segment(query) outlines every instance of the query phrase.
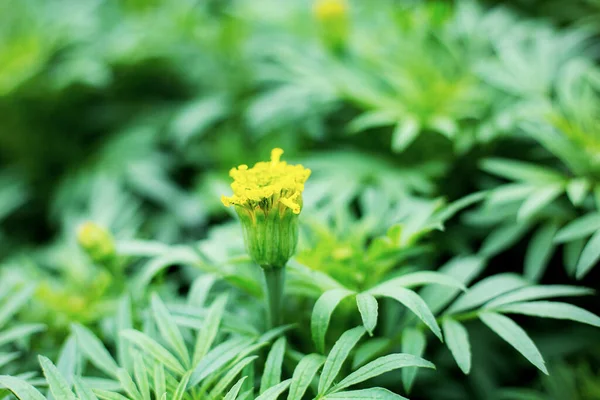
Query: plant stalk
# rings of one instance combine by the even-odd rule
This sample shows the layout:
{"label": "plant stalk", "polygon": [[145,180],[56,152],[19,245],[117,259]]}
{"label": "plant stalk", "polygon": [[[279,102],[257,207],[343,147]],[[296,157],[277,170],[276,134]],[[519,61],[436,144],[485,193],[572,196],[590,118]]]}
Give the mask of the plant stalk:
{"label": "plant stalk", "polygon": [[266,285],[266,295],[269,325],[271,328],[275,328],[281,324],[281,310],[284,293],[285,275],[285,267],[270,267],[268,268],[262,268],[264,274]]}

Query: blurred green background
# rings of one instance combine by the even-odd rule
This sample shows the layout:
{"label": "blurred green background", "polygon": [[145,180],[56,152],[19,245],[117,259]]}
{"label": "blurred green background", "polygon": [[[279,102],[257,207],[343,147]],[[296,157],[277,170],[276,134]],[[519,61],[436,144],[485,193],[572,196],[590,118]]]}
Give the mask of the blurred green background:
{"label": "blurred green background", "polygon": [[[590,265],[577,266],[588,236],[564,239],[566,249],[544,251],[559,227],[597,210],[600,199],[600,0],[430,1],[406,0],[289,1],[261,0],[0,0],[0,279],[5,283],[24,278],[45,283],[69,273],[66,286],[75,284],[82,256],[75,243],[76,226],[88,219],[107,227],[118,239],[145,239],[167,244],[228,241],[230,213],[218,199],[229,192],[227,170],[236,165],[266,159],[272,147],[283,147],[286,160],[302,163],[314,171],[306,189],[303,216],[307,229],[297,259],[314,269],[322,269],[344,283],[361,287],[372,272],[359,250],[398,221],[413,216],[428,218],[431,209],[481,191],[496,191],[495,199],[450,219],[444,231],[414,230],[428,239],[411,248],[422,265],[439,265],[457,255],[478,254],[491,261],[484,274],[515,272],[547,284],[571,283],[600,289],[594,246],[589,246]],[[484,359],[467,380],[453,367],[447,352],[438,373],[416,385],[414,399],[486,399],[506,387],[504,399],[600,399],[600,341],[594,329],[535,322],[527,326],[554,368],[552,378],[540,378],[530,369],[516,375],[523,363],[516,357],[485,351],[490,346],[505,348],[484,334],[473,333],[474,353]],[[72,320],[92,323],[102,311],[63,310],[65,298],[50,289],[38,293],[59,333]],[[172,273],[166,291],[185,293],[191,280],[183,273]],[[598,315],[597,296],[576,303]],[[521,161],[542,168],[542,172],[497,160]],[[553,187],[552,172],[561,176],[566,186]]]}

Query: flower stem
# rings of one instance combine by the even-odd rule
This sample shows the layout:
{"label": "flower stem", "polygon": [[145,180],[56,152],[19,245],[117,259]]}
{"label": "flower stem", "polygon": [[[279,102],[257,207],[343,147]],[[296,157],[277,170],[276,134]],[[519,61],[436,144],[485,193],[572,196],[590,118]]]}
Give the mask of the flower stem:
{"label": "flower stem", "polygon": [[263,269],[266,285],[266,294],[268,309],[268,317],[270,328],[278,327],[281,323],[281,309],[283,297],[285,278],[285,267],[271,267]]}

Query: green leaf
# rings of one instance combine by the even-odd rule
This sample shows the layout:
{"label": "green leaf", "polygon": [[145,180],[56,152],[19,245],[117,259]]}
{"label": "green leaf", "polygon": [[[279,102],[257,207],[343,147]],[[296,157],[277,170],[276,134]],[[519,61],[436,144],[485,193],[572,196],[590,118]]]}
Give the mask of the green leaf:
{"label": "green leaf", "polygon": [[207,354],[215,339],[223,317],[228,297],[227,294],[222,294],[212,303],[204,319],[202,327],[199,332],[196,341],[193,359],[193,364],[195,365],[200,362],[203,357]]}
{"label": "green leaf", "polygon": [[4,303],[0,309],[0,328],[2,328],[10,319],[13,315],[19,311],[32,296],[35,290],[35,285],[28,285],[14,293],[10,297],[8,301]]}
{"label": "green leaf", "polygon": [[318,386],[318,394],[322,395],[330,388],[338,374],[351,351],[366,332],[363,326],[359,326],[344,332],[333,347],[325,362]]}
{"label": "green leaf", "polygon": [[386,110],[376,110],[362,113],[362,114],[352,120],[348,125],[348,132],[351,134],[355,134],[368,129],[391,125],[397,121],[397,116]]}
{"label": "green leaf", "polygon": [[199,307],[204,307],[209,293],[214,284],[217,279],[216,275],[210,274],[202,275],[194,280],[188,294],[188,304],[192,306]]}
{"label": "green leaf", "polygon": [[537,285],[535,286],[530,286],[518,289],[497,298],[487,304],[485,308],[494,308],[506,304],[547,298],[558,297],[592,295],[594,290],[584,287],[565,285]]}
{"label": "green leaf", "polygon": [[135,351],[133,357],[134,361],[133,366],[135,379],[137,383],[139,390],[143,400],[150,400],[150,386],[148,378],[148,374],[144,362],[142,355],[139,351]]}
{"label": "green leaf", "polygon": [[171,400],[181,400],[185,394],[192,371],[190,371],[184,375],[181,379],[175,391]]}
{"label": "green leaf", "polygon": [[510,180],[529,182],[538,185],[545,183],[560,182],[564,181],[564,177],[552,170],[534,164],[511,160],[498,158],[485,159],[481,164],[481,168],[487,172],[504,178]]}
{"label": "green leaf", "polygon": [[[133,327],[131,311],[131,302],[129,296],[125,295],[119,301],[116,316],[116,332],[120,332],[127,329],[131,329]],[[117,348],[117,358],[121,367],[130,368],[133,363],[131,359],[130,345],[125,338],[119,335],[116,342]],[[114,374],[115,369],[113,369],[111,374]]]}
{"label": "green leaf", "polygon": [[226,395],[224,399],[225,400],[234,400],[236,399],[241,388],[243,384],[247,377],[245,376],[240,379],[229,391]]}
{"label": "green leaf", "polygon": [[554,239],[556,243],[570,242],[574,240],[587,237],[600,230],[600,213],[596,212],[593,212],[580,217],[570,222],[558,231]]}
{"label": "green leaf", "polygon": [[325,357],[319,354],[308,354],[302,358],[294,370],[288,396],[288,400],[301,400],[310,384],[311,384],[318,371],[324,363],[326,359]]}
{"label": "green leaf", "polygon": [[468,333],[465,327],[460,323],[451,318],[443,318],[442,327],[446,343],[458,365],[464,374],[469,374],[471,366],[471,351]]}
{"label": "green leaf", "polygon": [[408,354],[391,354],[379,358],[367,364],[349,375],[336,385],[333,387],[332,392],[336,392],[388,372],[398,369],[408,367],[422,367],[435,369],[434,364],[419,357]]}
{"label": "green leaf", "polygon": [[464,284],[451,276],[439,272],[429,271],[419,271],[417,272],[411,273],[394,278],[377,285],[374,289],[383,287],[386,288],[391,288],[397,286],[407,288],[411,288],[424,285],[434,284],[456,288],[466,291]]}
{"label": "green leaf", "polygon": [[213,349],[198,363],[194,369],[188,385],[188,388],[195,386],[208,376],[221,368],[238,356],[243,350],[252,345],[253,340],[245,338],[234,338],[222,343]]}
{"label": "green leaf", "polygon": [[283,360],[285,352],[286,341],[285,337],[280,337],[273,345],[267,357],[263,374],[261,379],[260,392],[261,394],[269,388],[281,382],[281,373]]}
{"label": "green leaf", "polygon": [[591,187],[590,183],[587,179],[583,178],[577,178],[579,179],[574,179],[569,182],[566,188],[566,191],[569,199],[573,205],[577,206],[581,205],[585,198]]}
{"label": "green leaf", "polygon": [[522,238],[530,227],[530,225],[524,222],[516,223],[510,222],[502,225],[491,232],[485,239],[481,247],[480,254],[488,258],[495,256],[513,245]]}
{"label": "green leaf", "polygon": [[39,361],[53,396],[57,399],[66,400],[77,400],[68,383],[51,361],[47,358],[43,356],[38,356]]}
{"label": "green leaf", "polygon": [[578,239],[573,241],[565,243],[563,249],[563,260],[565,267],[566,272],[568,273],[569,277],[574,277],[576,273],[576,269],[578,261],[580,257],[581,252],[585,246],[586,240],[584,239]]}
{"label": "green leaf", "polygon": [[376,358],[377,356],[382,355],[391,344],[391,340],[388,338],[378,337],[380,338],[373,338],[357,346],[354,355],[351,367],[353,370]]}
{"label": "green leaf", "polygon": [[375,388],[363,389],[359,390],[349,391],[345,391],[333,393],[327,395],[322,399],[341,400],[409,400],[405,398],[386,389],[377,387]]}
{"label": "green leaf", "polygon": [[8,376],[4,375],[0,375],[0,385],[4,386],[16,396],[20,400],[47,400],[44,396],[31,385],[24,380],[16,377]]}
{"label": "green leaf", "polygon": [[124,396],[117,393],[116,393],[101,389],[94,389],[94,393],[102,400],[131,400]]}
{"label": "green leaf", "polygon": [[80,400],[99,400],[96,396],[88,386],[82,381],[80,377],[77,376],[73,377],[73,378],[75,390],[79,399]]}
{"label": "green leaf", "polygon": [[28,336],[34,333],[39,332],[45,330],[45,325],[41,324],[27,324],[23,325],[18,325],[5,330],[0,333],[0,347],[15,340],[23,338]]}
{"label": "green leaf", "polygon": [[482,322],[518,351],[530,362],[543,372],[544,374],[549,375],[541,354],[533,342],[524,330],[513,321],[505,316],[496,313],[486,312],[478,315]]}
{"label": "green leaf", "polygon": [[395,152],[402,152],[416,139],[420,132],[421,128],[419,123],[416,119],[412,118],[407,118],[403,120],[398,122],[396,126],[392,135],[392,150]]}
{"label": "green leaf", "polygon": [[242,371],[245,367],[259,357],[257,356],[250,356],[242,359],[230,368],[229,369],[224,377],[220,379],[211,391],[209,395],[209,399],[220,399],[225,390]]}
{"label": "green leaf", "polygon": [[541,226],[534,234],[530,242],[525,255],[525,267],[524,271],[526,278],[532,281],[538,281],[542,276],[545,270],[554,250],[553,239],[560,226],[556,223],[551,222]]}
{"label": "green leaf", "polygon": [[527,302],[508,304],[495,308],[495,311],[506,313],[513,313],[546,318],[570,320],[598,327],[600,327],[600,318],[592,313],[579,307],[567,303],[546,301],[538,301],[534,302]]}
{"label": "green leaf", "polygon": [[191,361],[187,348],[180,331],[166,307],[157,295],[154,292],[151,297],[151,307],[157,327],[158,327],[162,338],[167,342],[172,350],[178,355],[184,366],[189,367]]}
{"label": "green leaf", "polygon": [[520,221],[526,220],[530,218],[554,200],[563,193],[564,187],[560,185],[551,185],[553,186],[544,187],[537,190],[527,198],[518,211],[517,216],[517,220]]}
{"label": "green leaf", "polygon": [[94,366],[101,370],[111,377],[116,378],[116,372],[119,367],[101,341],[87,328],[78,324],[72,324],[72,330],[74,331],[80,350]]}
{"label": "green leaf", "polygon": [[412,291],[401,287],[389,288],[381,287],[383,288],[376,288],[369,290],[372,294],[391,298],[396,300],[408,308],[424,322],[440,340],[442,340],[441,331],[437,323],[435,318],[425,302],[419,295]]}
{"label": "green leaf", "polygon": [[374,330],[377,324],[378,312],[378,305],[377,301],[374,296],[373,296],[368,293],[359,293],[356,297],[357,304],[364,326],[368,333],[372,336]]}
{"label": "green leaf", "polygon": [[581,279],[595,266],[600,258],[600,230],[595,233],[591,237],[584,247],[581,253],[576,269],[576,278]]}
{"label": "green leaf", "polygon": [[164,394],[166,394],[166,384],[167,386],[164,368],[163,364],[159,362],[160,363],[155,363],[153,375],[154,387],[155,398],[160,398]]}
{"label": "green leaf", "polygon": [[455,314],[478,307],[492,299],[503,294],[525,286],[527,282],[517,275],[512,273],[504,273],[485,278],[470,288],[468,292],[459,297],[447,310],[446,314]]}
{"label": "green leaf", "polygon": [[120,367],[117,371],[117,377],[120,383],[126,394],[134,400],[141,400],[142,397],[131,377],[127,371]]}
{"label": "green leaf", "polygon": [[[460,282],[466,285],[478,276],[485,267],[485,258],[478,256],[471,256],[467,257],[457,257],[449,261],[439,269],[440,272],[453,277]],[[460,293],[459,289],[447,287],[442,287],[438,285],[432,285],[422,289],[419,294],[426,302],[434,314],[439,312],[445,307]]]}
{"label": "green leaf", "polygon": [[125,330],[119,334],[123,336],[139,347],[142,351],[165,365],[164,366],[182,376],[186,372],[184,368],[181,364],[171,353],[158,343],[143,333],[133,330]]}
{"label": "green leaf", "polygon": [[[426,344],[426,338],[422,331],[418,329],[409,327],[404,329],[402,333],[402,352],[418,357],[422,356],[424,352]],[[404,368],[401,372],[402,380],[405,391],[410,394],[410,392],[418,371],[418,367],[411,367],[409,368]]]}
{"label": "green leaf", "polygon": [[267,390],[254,400],[275,400],[289,387],[291,383],[291,379],[288,379]]}
{"label": "green leaf", "polygon": [[321,353],[325,353],[325,337],[330,321],[332,313],[340,302],[345,298],[355,293],[346,289],[332,289],[322,294],[317,301],[314,306],[311,318],[311,326],[312,338],[317,350]]}

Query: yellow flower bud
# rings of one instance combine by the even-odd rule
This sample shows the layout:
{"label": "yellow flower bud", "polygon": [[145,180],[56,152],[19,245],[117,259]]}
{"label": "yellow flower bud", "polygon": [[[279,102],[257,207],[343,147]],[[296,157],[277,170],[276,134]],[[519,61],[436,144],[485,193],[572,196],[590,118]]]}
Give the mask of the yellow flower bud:
{"label": "yellow flower bud", "polygon": [[77,233],[77,238],[79,244],[94,262],[102,263],[108,261],[114,257],[116,253],[116,249],[113,236],[111,235],[109,231],[94,222],[88,221],[79,226]]}
{"label": "yellow flower bud", "polygon": [[298,224],[297,219],[302,207],[302,193],[304,189],[304,184],[310,174],[309,170],[300,165],[289,165],[280,159],[284,150],[277,148],[271,151],[271,160],[267,162],[258,162],[250,169],[246,164],[230,170],[230,175],[234,180],[231,186],[233,190],[233,197],[222,196],[221,200],[225,206],[234,206],[242,224],[246,247],[252,259],[264,268],[275,267],[283,267],[295,251],[298,234]]}

